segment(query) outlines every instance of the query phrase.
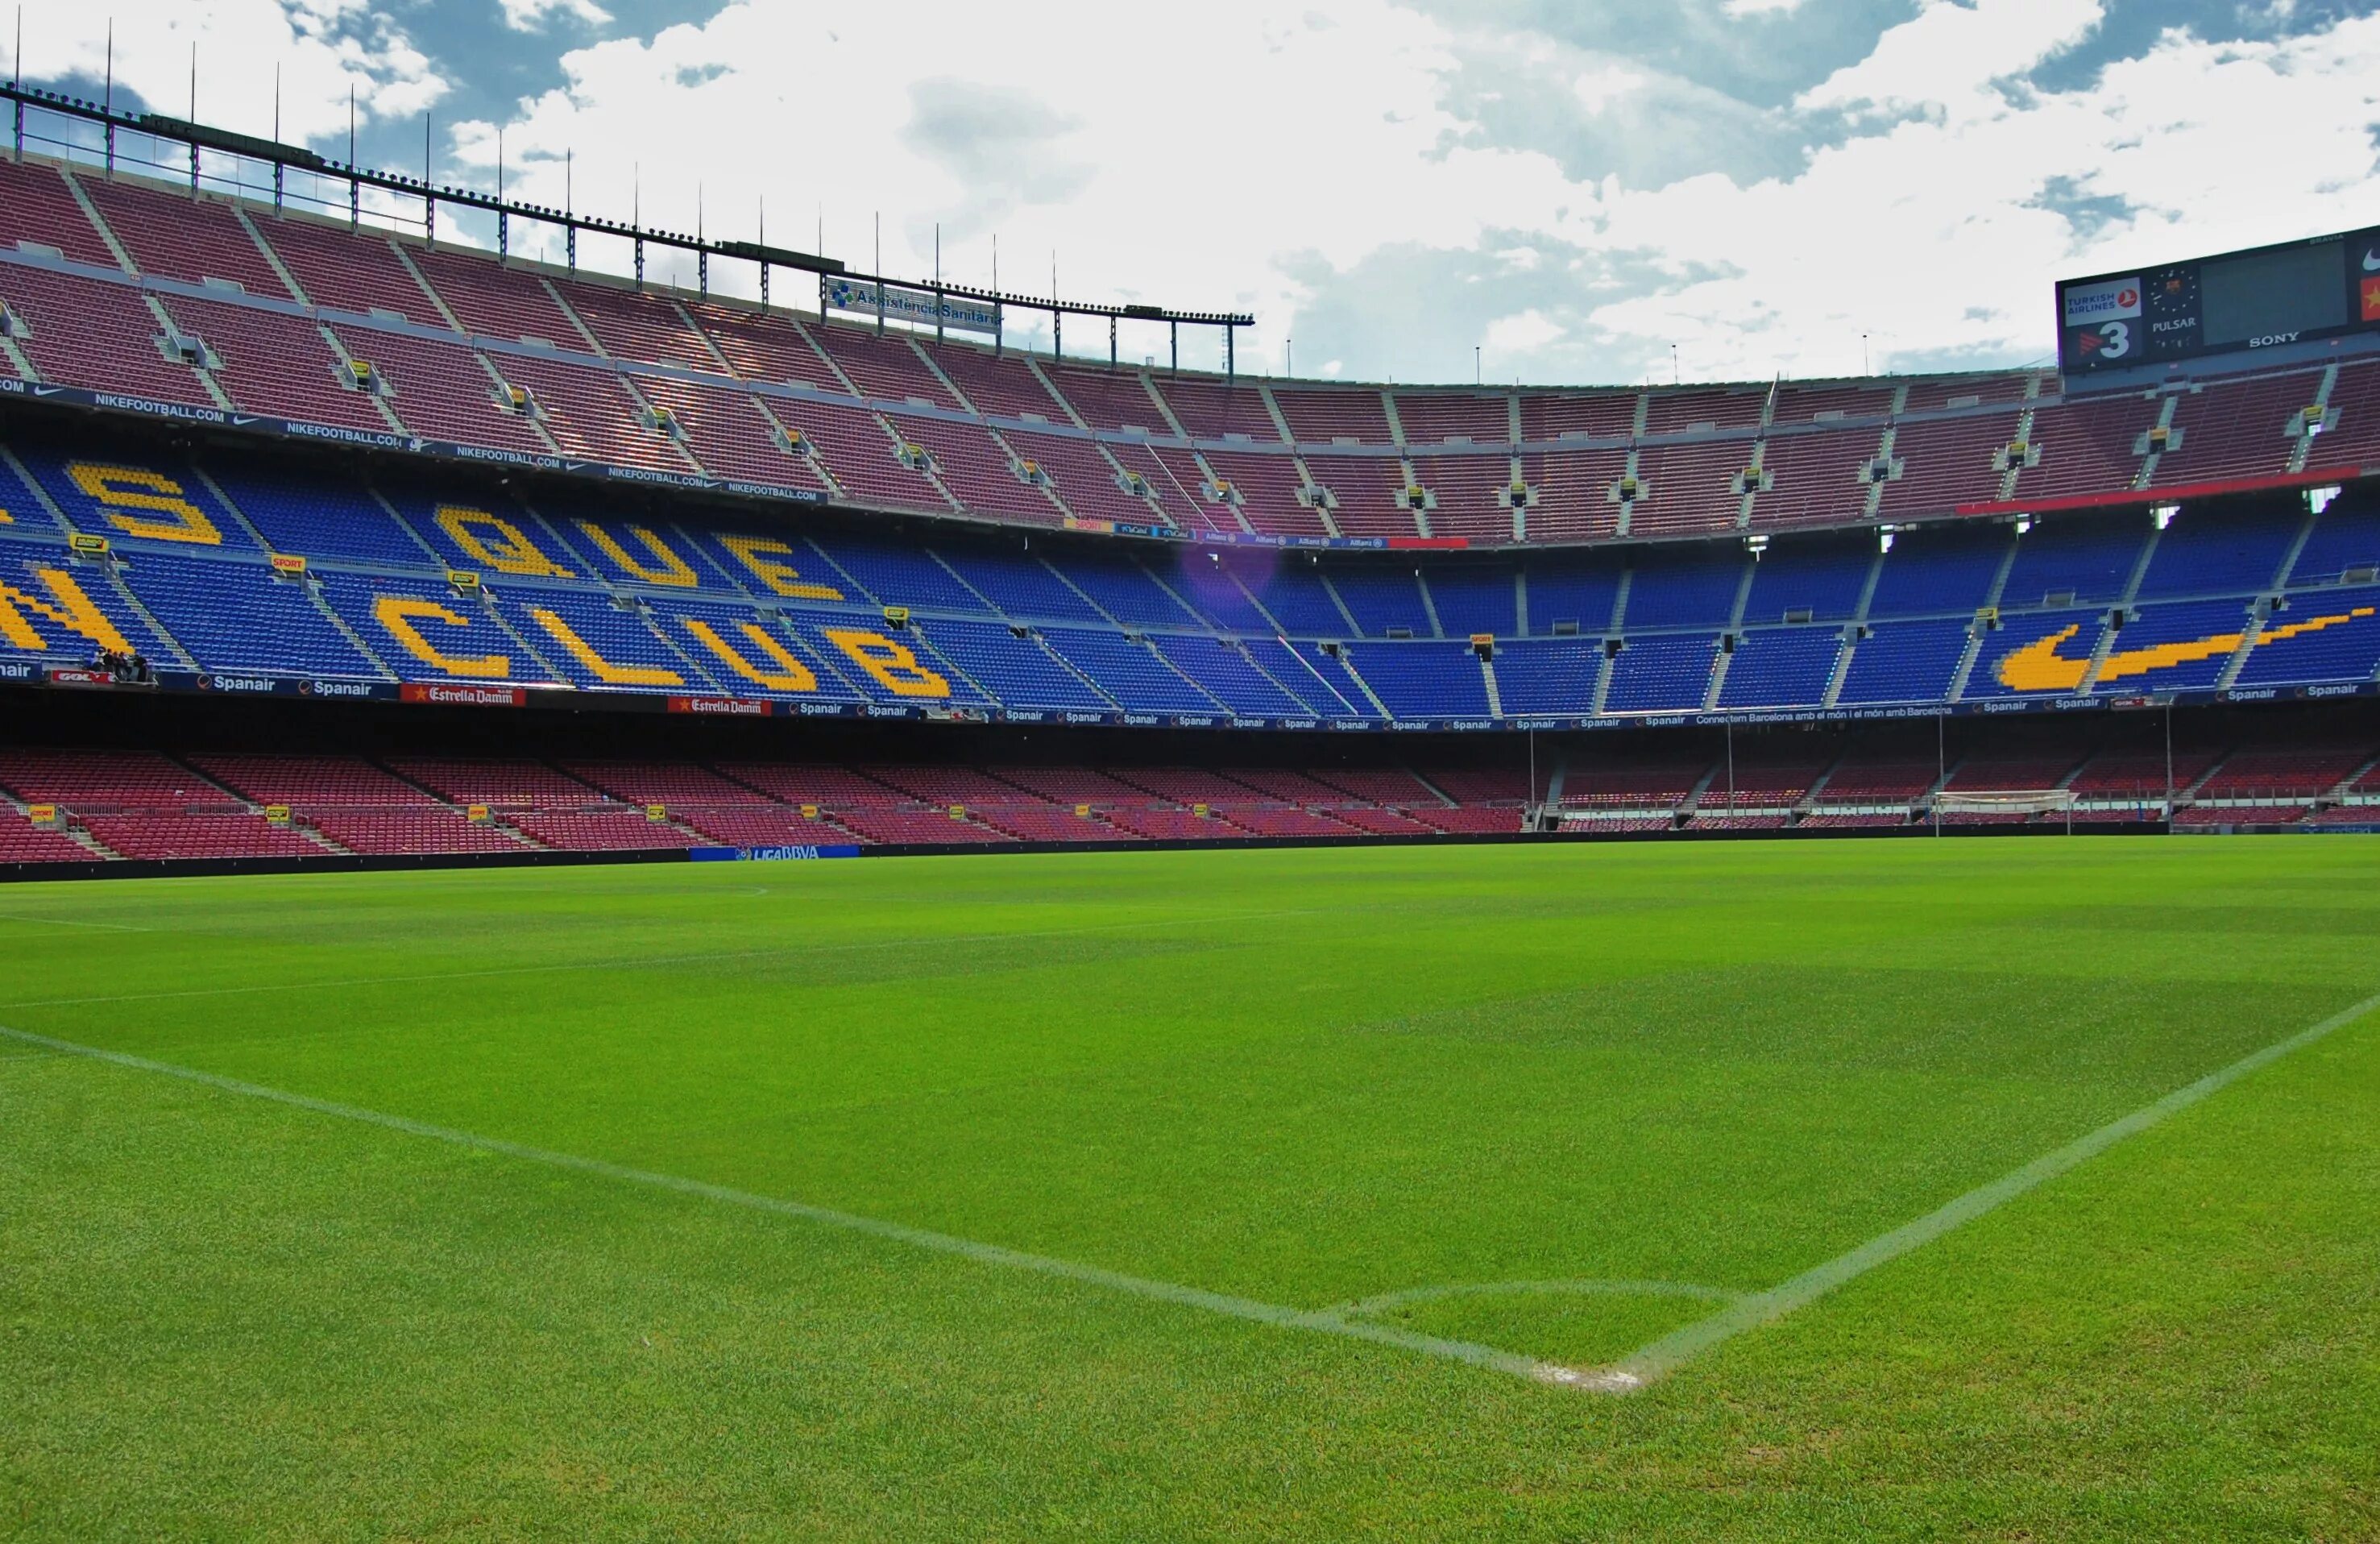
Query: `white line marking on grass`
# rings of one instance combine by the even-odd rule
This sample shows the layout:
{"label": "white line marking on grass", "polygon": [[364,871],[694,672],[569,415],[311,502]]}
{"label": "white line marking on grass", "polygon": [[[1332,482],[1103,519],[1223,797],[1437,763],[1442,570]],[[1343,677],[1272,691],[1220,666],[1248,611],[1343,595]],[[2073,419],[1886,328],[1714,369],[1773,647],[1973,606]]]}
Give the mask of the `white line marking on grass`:
{"label": "white line marking on grass", "polygon": [[1628,1295],[1692,1297],[1723,1304],[1736,1302],[1744,1294],[1691,1283],[1645,1281],[1589,1279],[1558,1279],[1432,1285],[1394,1291],[1342,1306],[1334,1311],[1355,1317],[1372,1316],[1404,1306],[1463,1296],[1507,1295]]}
{"label": "white line marking on grass", "polygon": [[1585,1375],[1580,1385],[1613,1393],[1632,1392],[1670,1373],[1712,1347],[1744,1331],[1779,1319],[1864,1273],[1912,1251],[2065,1173],[2121,1141],[2203,1100],[2242,1077],[2321,1039],[2380,1006],[2380,994],[2374,994],[2309,1027],[2254,1052],[1954,1199],[1936,1210],[1892,1230],[1764,1292],[1748,1295],[1716,1314],[1652,1341],[1616,1364]]}
{"label": "white line marking on grass", "polygon": [[[1147,929],[1153,925],[1145,919],[1062,929],[955,935],[929,940],[916,936],[812,945],[791,945],[674,955],[639,956],[341,979],[266,982],[212,988],[0,1003],[0,1010],[116,1003],[245,994],[486,979],[531,974],[656,967],[781,956],[795,958],[815,954],[914,946],[925,942],[940,945],[1072,936],[1112,930]],[[1319,914],[1315,907],[1178,918],[1190,924],[1224,923]]]}
{"label": "white line marking on grass", "polygon": [[26,916],[12,914],[0,914],[0,920],[21,922],[41,925],[59,926],[129,931],[145,933],[155,930],[148,928],[98,921]]}
{"label": "white line marking on grass", "polygon": [[0,1026],[0,1035],[29,1046],[193,1083],[217,1090],[580,1173],[800,1220],[995,1266],[1088,1284],[1119,1293],[1280,1328],[1303,1330],[1393,1347],[1550,1383],[1575,1384],[1578,1372],[1490,1347],[1356,1320],[1337,1310],[1305,1310],[1142,1277],[821,1207],[492,1137],[223,1076],[219,1075]]}

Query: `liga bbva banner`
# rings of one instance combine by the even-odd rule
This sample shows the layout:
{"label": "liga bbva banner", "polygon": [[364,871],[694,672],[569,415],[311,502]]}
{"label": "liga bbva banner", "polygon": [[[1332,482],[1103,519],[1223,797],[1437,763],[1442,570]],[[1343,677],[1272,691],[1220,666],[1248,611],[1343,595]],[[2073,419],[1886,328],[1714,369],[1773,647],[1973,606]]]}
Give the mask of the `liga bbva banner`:
{"label": "liga bbva banner", "polygon": [[[834,277],[821,277],[822,304],[833,310],[873,316],[880,312],[886,319],[929,327],[937,322],[938,299],[931,290]],[[996,335],[1001,329],[1001,310],[997,304],[945,295],[939,299],[940,322],[945,329]]]}

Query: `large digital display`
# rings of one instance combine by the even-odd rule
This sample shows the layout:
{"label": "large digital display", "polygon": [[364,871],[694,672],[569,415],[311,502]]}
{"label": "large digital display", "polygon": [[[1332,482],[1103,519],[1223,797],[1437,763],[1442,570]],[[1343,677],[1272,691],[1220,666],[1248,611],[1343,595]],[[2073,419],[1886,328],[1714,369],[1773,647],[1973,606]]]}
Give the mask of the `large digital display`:
{"label": "large digital display", "polygon": [[2270,347],[2367,330],[2380,333],[2380,228],[2062,282],[2057,287],[2061,369],[2070,376],[2168,364],[2204,354]]}

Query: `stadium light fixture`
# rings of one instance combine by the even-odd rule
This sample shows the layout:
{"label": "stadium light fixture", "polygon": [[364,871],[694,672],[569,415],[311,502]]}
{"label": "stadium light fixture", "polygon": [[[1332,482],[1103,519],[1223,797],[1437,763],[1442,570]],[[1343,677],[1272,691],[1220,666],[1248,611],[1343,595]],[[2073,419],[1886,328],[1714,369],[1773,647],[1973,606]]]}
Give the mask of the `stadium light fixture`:
{"label": "stadium light fixture", "polygon": [[2017,516],[2014,523],[2016,534],[2021,537],[2030,531],[2034,524],[2033,517],[2026,514]]}
{"label": "stadium light fixture", "polygon": [[2341,492],[2340,485],[2332,484],[2310,488],[2305,492],[2305,500],[2310,513],[2316,515],[2322,514]]}
{"label": "stadium light fixture", "polygon": [[2162,531],[2168,529],[2180,510],[2180,504],[2168,503],[2153,505],[2151,511],[2156,530]]}
{"label": "stadium light fixture", "polygon": [[1879,529],[1879,552],[1888,553],[1892,550],[1896,533],[1892,527],[1884,527]]}

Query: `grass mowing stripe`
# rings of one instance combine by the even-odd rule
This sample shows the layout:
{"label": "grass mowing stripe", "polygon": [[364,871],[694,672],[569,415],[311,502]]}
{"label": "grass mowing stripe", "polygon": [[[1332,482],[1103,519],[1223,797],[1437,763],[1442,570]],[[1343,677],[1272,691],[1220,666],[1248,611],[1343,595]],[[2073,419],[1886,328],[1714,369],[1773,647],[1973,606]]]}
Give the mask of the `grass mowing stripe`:
{"label": "grass mowing stripe", "polygon": [[2301,1031],[2266,1046],[1953,1200],[1939,1208],[1764,1292],[1749,1295],[1725,1309],[1651,1342],[1612,1366],[1584,1377],[1586,1385],[1605,1392],[1627,1393],[1658,1379],[1725,1340],[1784,1316],[1864,1273],[1915,1249],[2073,1169],[2118,1143],[2203,1100],[2243,1076],[2325,1037],[2380,1006],[2380,994],[2374,994]]}
{"label": "grass mowing stripe", "polygon": [[[916,946],[915,937],[810,945],[775,946],[756,949],[540,964],[457,971],[326,980],[278,981],[213,988],[0,1003],[0,1010],[78,1006],[378,985],[410,984],[576,971],[645,968],[771,957],[799,958],[814,954]],[[1146,921],[1136,920],[1061,929],[953,935],[936,942],[944,944],[988,942],[1061,937],[1148,927]],[[1315,915],[1314,907],[1196,917],[1187,920],[1201,925]],[[109,927],[115,924],[67,924]]]}
{"label": "grass mowing stripe", "polygon": [[239,1080],[200,1070],[0,1026],[0,1035],[40,1049],[201,1085],[217,1090],[569,1171],[806,1221],[991,1265],[1087,1283],[1117,1292],[1275,1327],[1310,1331],[1449,1359],[1544,1382],[1575,1384],[1577,1372],[1497,1349],[1354,1319],[1335,1310],[1305,1310],[1150,1279],[827,1208],[526,1145]]}

